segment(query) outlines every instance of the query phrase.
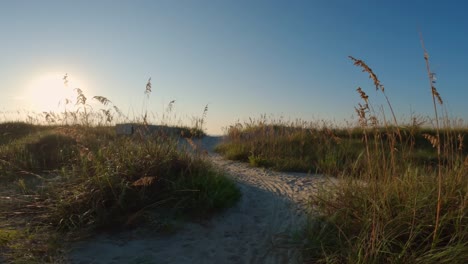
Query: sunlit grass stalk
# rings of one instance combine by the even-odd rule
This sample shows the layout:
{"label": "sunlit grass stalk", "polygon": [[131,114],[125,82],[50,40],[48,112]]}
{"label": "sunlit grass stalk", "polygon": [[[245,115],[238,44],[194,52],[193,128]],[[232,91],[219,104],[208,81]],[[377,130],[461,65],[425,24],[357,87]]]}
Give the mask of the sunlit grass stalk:
{"label": "sunlit grass stalk", "polygon": [[[385,127],[387,131],[389,137],[390,147],[391,163],[392,165],[391,169],[391,173],[394,177],[395,175],[394,167],[395,169],[397,167],[395,155],[396,141],[393,135],[393,130],[395,130],[398,136],[399,142],[400,144],[403,143],[403,139],[398,122],[391,103],[385,91],[385,87],[384,86],[373,71],[363,60],[357,59],[352,56],[348,56],[354,63],[355,66],[361,67],[363,72],[367,72],[369,74],[369,78],[372,79],[374,84],[377,91],[381,91],[385,98],[388,106],[391,112],[394,124],[394,128],[390,128],[387,124],[384,111],[382,110],[385,122]],[[377,125],[377,116],[372,106],[367,106],[368,110],[372,110],[373,115],[370,117],[375,128]],[[366,94],[365,97],[366,105],[368,105],[368,97]],[[361,88],[357,91],[362,95],[361,93],[363,93]]]}
{"label": "sunlit grass stalk", "polygon": [[381,83],[377,76],[368,65],[361,60],[356,59],[352,56],[348,56],[353,62],[354,60],[354,65],[355,65],[362,68],[364,73],[366,71],[369,75],[369,79],[370,77],[373,81],[376,88],[376,90],[380,90],[384,96],[391,112],[395,126],[401,142],[402,138],[401,133],[400,131],[398,122],[391,103],[385,91],[385,88]]}
{"label": "sunlit grass stalk", "polygon": [[436,125],[436,132],[437,142],[436,146],[437,148],[438,170],[438,187],[437,208],[436,212],[434,229],[433,240],[435,244],[437,237],[440,218],[441,203],[442,181],[442,170],[441,153],[440,130],[439,118],[438,113],[436,99],[440,105],[444,104],[441,97],[434,85],[435,81],[434,80],[434,73],[431,72],[430,68],[429,59],[429,55],[425,47],[423,38],[420,32],[420,39],[422,48],[424,53],[424,57],[426,65],[426,69],[428,74],[428,78],[431,90],[432,99]]}

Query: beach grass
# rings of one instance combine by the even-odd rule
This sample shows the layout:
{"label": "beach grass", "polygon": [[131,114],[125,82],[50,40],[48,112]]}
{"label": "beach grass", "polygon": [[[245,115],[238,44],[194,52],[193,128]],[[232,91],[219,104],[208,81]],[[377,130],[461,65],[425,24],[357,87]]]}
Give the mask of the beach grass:
{"label": "beach grass", "polygon": [[[139,227],[148,228],[153,232],[166,232],[174,229],[171,223],[204,220],[236,203],[241,194],[234,182],[209,162],[203,153],[191,150],[184,142],[204,136],[203,116],[195,126],[172,126],[167,122],[153,130],[146,112],[141,119],[129,122],[139,128],[132,135],[118,135],[112,121],[119,111],[97,111],[87,106],[85,95],[78,90],[74,112],[46,113],[33,120],[44,119],[42,124],[4,121],[0,125],[0,262],[17,263],[57,263],[66,262],[63,250],[67,243],[103,232],[115,232]],[[99,97],[100,102],[109,106],[107,98]]]}
{"label": "beach grass", "polygon": [[387,103],[389,117],[372,104],[371,100],[362,87],[357,88],[357,94],[362,100],[355,109],[358,119],[355,125],[335,126],[325,122],[316,122],[269,120],[263,116],[257,120],[251,119],[247,122],[234,124],[227,129],[226,140],[215,149],[227,158],[247,162],[254,166],[270,167],[277,170],[319,173],[339,178],[333,185],[328,185],[310,196],[310,219],[303,232],[303,249],[305,261],[309,263],[465,263],[468,258],[468,173],[467,128],[457,122],[452,122],[444,110],[442,97],[434,85],[426,51],[425,56],[433,101],[434,119],[415,117],[406,122],[400,121],[395,116],[390,100],[377,76],[364,61],[351,57],[352,62],[370,77],[376,90],[381,92]]}

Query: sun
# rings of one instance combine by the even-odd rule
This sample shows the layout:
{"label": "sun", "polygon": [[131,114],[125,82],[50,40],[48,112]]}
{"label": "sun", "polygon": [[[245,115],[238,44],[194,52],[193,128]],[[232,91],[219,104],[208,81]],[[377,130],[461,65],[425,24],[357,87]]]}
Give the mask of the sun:
{"label": "sun", "polygon": [[75,88],[85,89],[79,79],[68,74],[62,73],[46,73],[32,79],[30,83],[28,84],[25,95],[29,108],[36,111],[63,111],[67,104],[75,104],[77,94]]}

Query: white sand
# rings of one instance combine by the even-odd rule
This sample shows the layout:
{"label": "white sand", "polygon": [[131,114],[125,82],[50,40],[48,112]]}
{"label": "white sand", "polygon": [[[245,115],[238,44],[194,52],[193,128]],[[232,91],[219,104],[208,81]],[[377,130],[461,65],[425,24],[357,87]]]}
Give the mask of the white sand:
{"label": "white sand", "polygon": [[237,182],[243,196],[237,205],[216,216],[206,223],[187,223],[173,235],[150,235],[137,231],[125,232],[118,235],[101,235],[90,240],[77,243],[72,246],[69,256],[72,263],[255,263],[301,263],[300,254],[291,243],[293,241],[290,237],[291,232],[300,229],[305,220],[304,206],[310,193],[326,180],[324,177],[297,173],[281,173],[259,168],[254,168],[246,164],[226,160],[211,152],[212,148],[221,139],[218,137],[205,137],[200,144],[209,151],[209,157],[215,165],[227,172]]}

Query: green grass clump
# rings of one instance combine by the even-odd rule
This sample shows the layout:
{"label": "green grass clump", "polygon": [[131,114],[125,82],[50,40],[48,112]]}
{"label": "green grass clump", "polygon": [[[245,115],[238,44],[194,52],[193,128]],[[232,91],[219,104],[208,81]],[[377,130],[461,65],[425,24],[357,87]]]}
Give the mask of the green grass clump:
{"label": "green grass clump", "polygon": [[216,151],[231,159],[249,162],[253,166],[267,167],[282,171],[312,172],[337,173],[339,168],[350,167],[350,163],[358,157],[361,149],[355,147],[355,140],[342,140],[334,134],[338,130],[329,128],[325,126],[319,128],[313,124],[301,123],[289,123],[281,121],[273,121],[268,123],[263,120],[259,120],[244,124],[239,123],[229,129],[226,141],[216,147]]}
{"label": "green grass clump", "polygon": [[[239,196],[239,192],[233,183],[213,168],[203,158],[178,150],[177,145],[177,139],[158,137],[144,140],[124,137],[115,140],[95,152],[90,151],[84,155],[79,164],[70,171],[70,177],[79,181],[75,188],[60,194],[59,200],[65,201],[59,212],[60,223],[67,228],[92,224],[107,228],[115,226],[128,225],[130,220],[135,221],[135,214],[139,214],[144,208],[164,208],[164,210],[172,210],[176,213],[204,215],[231,206]],[[78,221],[63,216],[74,215]]]}
{"label": "green grass clump", "polygon": [[41,172],[47,170],[53,170],[61,168],[72,159],[73,159],[76,152],[78,151],[76,142],[73,138],[63,135],[52,133],[48,133],[44,135],[36,135],[26,138],[22,138],[2,147],[0,151],[3,154],[4,160],[16,166],[29,171],[36,172]]}

